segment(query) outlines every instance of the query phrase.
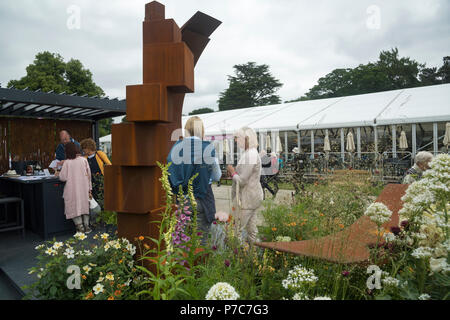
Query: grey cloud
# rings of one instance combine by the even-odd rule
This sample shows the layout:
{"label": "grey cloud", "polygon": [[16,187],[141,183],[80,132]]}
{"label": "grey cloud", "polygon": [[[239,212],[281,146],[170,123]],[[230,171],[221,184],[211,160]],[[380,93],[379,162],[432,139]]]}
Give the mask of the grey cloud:
{"label": "grey cloud", "polygon": [[[272,72],[285,85],[279,92],[283,100],[297,98],[315,84],[318,78],[337,68],[349,67],[375,60],[381,50],[397,46],[401,53],[432,66],[440,65],[442,57],[450,53],[450,13],[448,1],[444,0],[369,0],[352,1],[314,0],[232,0],[222,1],[200,0],[168,0],[163,2],[166,6],[166,16],[173,18],[180,26],[198,10],[220,19],[223,23],[213,36],[196,69],[196,92],[186,96],[184,114],[198,107],[217,107],[218,94],[227,87],[227,76],[233,72],[233,65],[250,61],[269,64]],[[21,78],[37,52],[47,50],[60,53],[65,59],[77,58],[93,72],[95,81],[103,88],[108,96],[125,98],[125,85],[141,83],[142,79],[142,24],[145,0],[126,1],[122,0],[3,0],[0,4],[0,81],[4,87],[9,80]],[[367,9],[371,5],[378,5],[381,11],[381,30],[370,30],[366,27]],[[68,30],[66,26],[68,15],[66,11],[71,4],[81,7],[81,30]]]}

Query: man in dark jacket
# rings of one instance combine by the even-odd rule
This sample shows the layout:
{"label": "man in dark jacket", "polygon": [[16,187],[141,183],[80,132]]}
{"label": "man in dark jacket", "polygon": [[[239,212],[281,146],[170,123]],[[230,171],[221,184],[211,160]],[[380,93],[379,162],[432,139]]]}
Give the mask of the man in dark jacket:
{"label": "man in dark jacket", "polygon": [[80,151],[80,155],[82,153],[80,144],[72,138],[70,132],[67,130],[62,130],[59,134],[61,143],[57,146],[56,151],[56,159],[59,161],[63,161],[66,159],[65,152],[65,145],[70,142],[73,142],[77,146]]}

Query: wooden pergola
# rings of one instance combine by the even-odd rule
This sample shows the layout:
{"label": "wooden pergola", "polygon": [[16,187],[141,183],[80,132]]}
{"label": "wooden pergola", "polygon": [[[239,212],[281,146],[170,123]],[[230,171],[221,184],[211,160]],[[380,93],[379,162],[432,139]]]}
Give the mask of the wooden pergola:
{"label": "wooden pergola", "polygon": [[69,130],[77,141],[91,136],[99,145],[99,121],[103,119],[126,115],[126,101],[122,100],[97,97],[90,97],[86,95],[80,96],[76,94],[71,94],[48,92],[14,89],[16,88],[0,88],[0,172],[7,170],[9,155],[17,156],[23,160],[38,160],[46,167],[54,158],[55,148],[59,142],[57,133],[63,129]]}

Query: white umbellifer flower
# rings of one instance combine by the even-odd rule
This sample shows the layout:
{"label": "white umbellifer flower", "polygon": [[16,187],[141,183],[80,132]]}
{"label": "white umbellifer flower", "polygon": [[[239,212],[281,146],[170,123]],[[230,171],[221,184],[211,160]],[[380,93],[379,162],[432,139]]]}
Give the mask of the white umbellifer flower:
{"label": "white umbellifer flower", "polygon": [[431,272],[442,272],[440,271],[446,272],[450,270],[450,266],[447,263],[447,258],[445,257],[443,258],[436,259],[432,258],[430,260],[430,268]]}
{"label": "white umbellifer flower", "polygon": [[301,292],[299,292],[293,295],[292,300],[310,300],[308,296],[305,294]]}
{"label": "white umbellifer flower", "polygon": [[104,281],[104,277],[100,276],[98,280],[95,282],[99,283]]}
{"label": "white umbellifer flower", "polygon": [[414,249],[410,256],[412,256],[418,259],[426,258],[431,257],[432,253],[432,249],[428,247],[419,247],[415,249]]}
{"label": "white umbellifer flower", "polygon": [[91,254],[93,253],[89,250],[84,250],[84,255],[89,256],[93,255]]}
{"label": "white umbellifer flower", "polygon": [[389,243],[390,242],[392,242],[396,240],[396,239],[395,235],[391,232],[388,232],[383,235],[385,241]]}
{"label": "white umbellifer flower", "polygon": [[283,287],[287,289],[295,289],[293,290],[299,289],[305,284],[314,284],[318,279],[314,274],[314,270],[309,270],[305,268],[301,265],[296,265],[293,269],[289,271],[287,278],[282,281]]}
{"label": "white umbellifer flower", "polygon": [[87,238],[87,237],[84,233],[80,232],[78,232],[74,235],[74,239],[75,238],[79,240],[83,240]]}
{"label": "white umbellifer flower", "polygon": [[66,249],[63,254],[64,255],[69,259],[73,259],[74,257],[74,253],[75,253],[73,249],[71,248],[66,248]]}
{"label": "white umbellifer flower", "polygon": [[102,284],[98,283],[99,284],[96,284],[93,288],[94,293],[97,295],[100,293],[104,292],[104,286]]}
{"label": "white umbellifer flower", "polygon": [[235,300],[239,299],[239,295],[236,291],[234,287],[233,287],[229,284],[225,282],[220,282],[218,283],[217,283],[211,287],[206,295],[206,300]]}
{"label": "white umbellifer flower", "polygon": [[130,269],[133,268],[134,264],[134,261],[132,260],[128,262],[128,266]]}
{"label": "white umbellifer flower", "polygon": [[84,270],[86,274],[90,274],[88,273],[93,269],[89,266],[87,265],[83,267],[83,271]]}
{"label": "white umbellifer flower", "polygon": [[391,219],[392,213],[383,203],[375,202],[370,205],[367,209],[364,214],[367,216],[374,222],[379,226],[388,221]]}
{"label": "white umbellifer flower", "polygon": [[279,236],[276,238],[276,242],[290,242],[292,239],[288,236]]}
{"label": "white umbellifer flower", "polygon": [[125,286],[129,286],[131,284],[132,280],[131,278],[127,280],[124,284]]}
{"label": "white umbellifer flower", "polygon": [[315,300],[332,300],[330,297],[326,296],[319,296],[315,298],[313,299]]}
{"label": "white umbellifer flower", "polygon": [[431,298],[432,297],[428,294],[421,294],[418,298],[418,300],[430,300]]}
{"label": "white umbellifer flower", "polygon": [[383,283],[387,286],[398,287],[400,282],[398,279],[397,279],[389,276],[383,279],[382,280]]}

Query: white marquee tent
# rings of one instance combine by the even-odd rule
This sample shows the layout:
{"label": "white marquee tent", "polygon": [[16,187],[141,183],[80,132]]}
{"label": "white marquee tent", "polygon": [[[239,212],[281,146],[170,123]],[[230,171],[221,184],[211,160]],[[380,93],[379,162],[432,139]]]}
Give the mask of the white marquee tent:
{"label": "white marquee tent", "polygon": [[[431,86],[397,90],[336,98],[305,101],[268,106],[233,110],[199,115],[205,126],[205,135],[210,136],[220,135],[224,133],[231,133],[243,126],[248,126],[258,131],[267,130],[276,130],[280,131],[343,128],[412,123],[450,121],[450,84],[443,84]],[[183,126],[189,117],[185,116],[183,120]]]}
{"label": "white marquee tent", "polygon": [[[340,152],[344,153],[344,138],[351,130],[356,136],[358,157],[361,155],[363,133],[367,135],[368,130],[375,147],[375,152],[378,152],[378,140],[386,136],[386,130],[388,130],[392,145],[392,152],[395,156],[397,149],[397,140],[400,136],[400,132],[396,132],[398,126],[403,130],[407,131],[412,156],[419,150],[428,150],[438,152],[445,129],[445,122],[450,122],[450,83],[431,86],[396,90],[367,94],[325,99],[305,101],[275,105],[232,110],[198,115],[204,121],[206,138],[222,140],[224,136],[229,140],[234,132],[244,126],[250,127],[259,133],[260,144],[264,147],[268,134],[274,146],[280,136],[279,132],[284,132],[283,150],[291,151],[294,147],[292,140],[301,151],[302,139],[311,144],[309,151],[313,154],[319,145],[324,146],[325,131],[334,132],[334,138],[341,141],[334,141],[334,145],[341,145]],[[111,136],[101,138],[101,144],[105,149],[110,147]],[[181,119],[183,128],[189,116],[185,116]],[[288,144],[288,132],[292,136]]]}

